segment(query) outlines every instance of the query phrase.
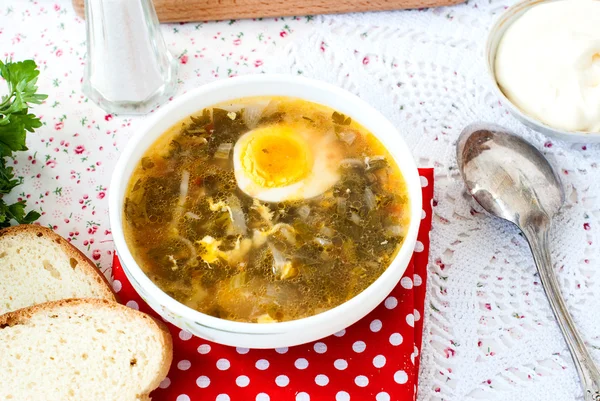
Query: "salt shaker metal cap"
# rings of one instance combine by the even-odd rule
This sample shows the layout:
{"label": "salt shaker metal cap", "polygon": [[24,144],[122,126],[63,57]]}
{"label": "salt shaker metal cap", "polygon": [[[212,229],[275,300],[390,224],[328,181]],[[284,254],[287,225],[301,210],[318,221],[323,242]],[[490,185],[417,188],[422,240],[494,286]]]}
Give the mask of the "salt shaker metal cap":
{"label": "salt shaker metal cap", "polygon": [[144,114],[165,101],[172,95],[176,87],[176,61],[168,50],[161,34],[158,21],[152,0],[85,0],[85,8],[87,31],[87,57],[83,85],[84,94],[107,112],[122,114]]}

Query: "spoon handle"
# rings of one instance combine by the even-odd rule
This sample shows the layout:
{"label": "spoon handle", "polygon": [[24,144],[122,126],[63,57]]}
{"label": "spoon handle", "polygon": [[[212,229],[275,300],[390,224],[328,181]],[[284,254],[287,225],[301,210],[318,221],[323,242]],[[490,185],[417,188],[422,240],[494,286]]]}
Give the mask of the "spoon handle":
{"label": "spoon handle", "polygon": [[523,228],[524,233],[530,245],[541,281],[549,302],[573,359],[583,387],[585,401],[600,401],[600,374],[582,338],[579,333],[563,299],[556,276],[553,269],[549,252],[548,229],[531,224]]}

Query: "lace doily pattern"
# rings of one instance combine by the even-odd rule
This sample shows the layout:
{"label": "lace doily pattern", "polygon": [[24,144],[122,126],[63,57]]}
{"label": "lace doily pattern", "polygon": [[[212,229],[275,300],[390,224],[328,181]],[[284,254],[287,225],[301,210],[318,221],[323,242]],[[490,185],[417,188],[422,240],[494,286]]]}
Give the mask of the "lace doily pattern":
{"label": "lace doily pattern", "polygon": [[430,165],[436,168],[436,190],[425,332],[419,400],[467,400],[490,399],[530,400],[573,400],[582,394],[575,370],[543,292],[525,239],[513,225],[488,217],[466,194],[456,166],[455,142],[462,129],[473,121],[490,121],[506,126],[529,140],[549,158],[559,173],[567,192],[567,203],[556,220],[552,234],[552,255],[567,303],[595,357],[600,361],[600,302],[596,269],[598,265],[599,190],[598,145],[570,145],[552,141],[522,126],[508,112],[493,93],[483,60],[483,50],[487,29],[508,3],[479,1],[456,7],[425,11],[320,17],[317,26],[302,43],[295,42],[287,46],[288,72],[324,79],[343,87],[375,105],[401,130],[421,166]]}

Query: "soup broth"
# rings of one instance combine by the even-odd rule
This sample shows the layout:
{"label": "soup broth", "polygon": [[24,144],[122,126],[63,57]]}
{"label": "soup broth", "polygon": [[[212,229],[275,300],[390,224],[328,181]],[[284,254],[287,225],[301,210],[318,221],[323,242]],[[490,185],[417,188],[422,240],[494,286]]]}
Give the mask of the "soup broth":
{"label": "soup broth", "polygon": [[349,117],[319,104],[288,97],[254,97],[215,105],[185,119],[164,133],[146,152],[134,170],[127,188],[124,209],[124,229],[127,243],[136,261],[156,285],[179,302],[204,313],[229,320],[264,323],[297,319],[317,314],[341,304],[363,291],[383,273],[398,251],[408,224],[409,206],[404,180],[394,160],[375,136]]}

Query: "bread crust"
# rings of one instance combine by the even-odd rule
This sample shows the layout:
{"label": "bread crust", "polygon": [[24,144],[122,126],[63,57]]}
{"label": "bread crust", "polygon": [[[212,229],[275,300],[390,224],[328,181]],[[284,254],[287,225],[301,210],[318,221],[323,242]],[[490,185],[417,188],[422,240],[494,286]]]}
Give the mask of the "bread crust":
{"label": "bread crust", "polygon": [[[29,320],[34,316],[41,313],[50,312],[58,312],[64,308],[75,308],[80,307],[83,309],[87,307],[102,308],[106,308],[111,309],[119,313],[130,316],[131,320],[140,318],[147,321],[147,323],[158,337],[164,354],[162,360],[161,366],[156,376],[147,389],[140,389],[148,394],[159,386],[161,382],[167,375],[171,365],[173,357],[173,344],[171,335],[165,323],[151,316],[123,305],[105,299],[89,298],[82,299],[68,299],[48,302],[13,311],[0,316],[0,331],[7,327],[11,327],[19,325],[26,325]],[[151,399],[148,395],[147,399]]]}
{"label": "bread crust", "polygon": [[0,240],[4,237],[16,237],[23,235],[41,237],[45,237],[58,244],[63,251],[70,257],[75,259],[78,263],[75,268],[81,269],[86,275],[95,281],[102,292],[103,297],[110,300],[117,301],[116,295],[105,276],[100,272],[92,260],[91,260],[77,248],[62,237],[49,228],[38,225],[17,225],[0,230]]}

